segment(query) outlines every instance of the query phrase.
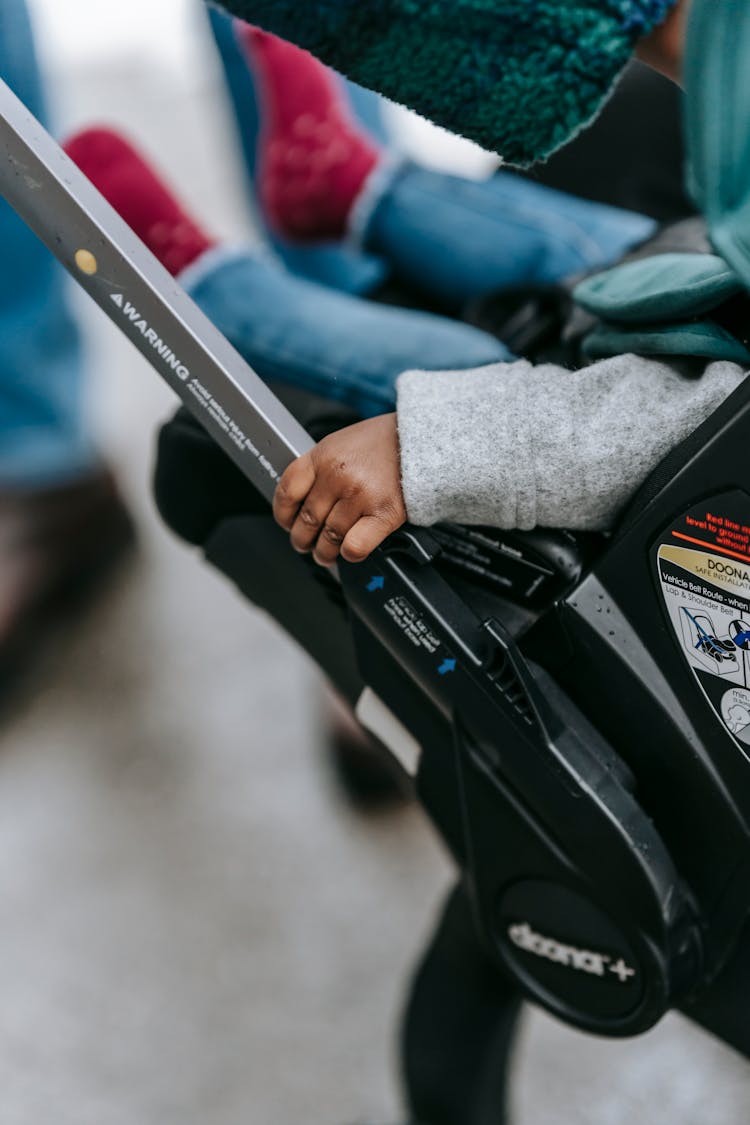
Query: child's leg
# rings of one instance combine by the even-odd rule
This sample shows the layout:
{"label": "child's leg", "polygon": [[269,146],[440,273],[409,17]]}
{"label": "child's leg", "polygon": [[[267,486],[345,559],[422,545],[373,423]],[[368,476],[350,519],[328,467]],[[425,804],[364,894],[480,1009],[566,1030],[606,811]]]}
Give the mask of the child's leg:
{"label": "child's leg", "polygon": [[635,244],[647,238],[656,229],[653,221],[634,213],[586,201],[502,171],[487,181],[469,181],[405,164],[379,186],[373,182],[370,201],[365,194],[353,216],[364,247],[386,258],[397,276],[457,310],[469,299],[494,291],[532,284],[552,283],[577,272],[595,269],[616,260]]}
{"label": "child's leg", "polygon": [[196,301],[264,379],[285,381],[347,404],[367,416],[394,409],[396,376],[408,368],[421,367],[446,369],[475,367],[511,358],[498,340],[472,327],[433,315],[374,304],[289,275],[271,258],[243,250],[232,251],[215,246],[198,224],[188,215],[157,175],[127,142],[107,130],[89,130],[70,140],[65,149],[157,256],[180,280]]}
{"label": "child's leg", "polygon": [[[340,241],[300,244],[275,234],[268,226],[256,196],[258,142],[261,123],[256,85],[236,33],[237,21],[215,8],[208,8],[212,33],[218,48],[238,132],[256,215],[275,251],[291,272],[345,292],[360,294],[372,292],[387,276],[387,264],[375,256],[354,248]],[[363,100],[357,101],[356,112],[366,103],[368,129],[378,124],[371,102],[377,97],[362,90]]]}
{"label": "child's leg", "polygon": [[342,79],[344,90],[354,116],[360,124],[364,126],[370,137],[382,146],[387,147],[390,141],[387,126],[383,113],[384,100],[381,95],[360,86],[350,81]]}
{"label": "child's leg", "polygon": [[270,227],[278,235],[304,242],[341,239],[346,232],[351,210],[380,159],[380,151],[354,119],[337,78],[310,55],[277,38],[249,25],[239,25],[241,41],[254,77],[260,114],[256,191]]}
{"label": "child's leg", "polygon": [[290,275],[274,264],[241,251],[210,256],[180,279],[191,295],[263,379],[286,381],[347,404],[365,417],[395,409],[395,382],[400,373],[410,368],[445,369],[476,367],[511,358],[504,346],[491,336],[469,326],[434,315],[378,305]]}
{"label": "child's leg", "polygon": [[456,311],[470,298],[499,289],[555,282],[568,275],[606,265],[653,232],[653,222],[637,214],[579,199],[505,172],[481,183],[425,170],[406,162],[396,166],[355,118],[336,78],[310,55],[275,37],[238,23],[236,33],[257,93],[246,111],[254,136],[256,189],[263,212],[277,236],[300,242],[354,235],[365,249],[386,261],[400,279]]}

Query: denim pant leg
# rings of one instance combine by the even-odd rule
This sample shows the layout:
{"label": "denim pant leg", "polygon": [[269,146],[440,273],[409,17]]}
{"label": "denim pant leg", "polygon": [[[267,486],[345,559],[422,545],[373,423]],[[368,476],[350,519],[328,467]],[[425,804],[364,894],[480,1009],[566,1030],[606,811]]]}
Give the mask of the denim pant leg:
{"label": "denim pant leg", "polygon": [[[376,256],[338,242],[322,243],[311,246],[296,245],[274,236],[273,232],[265,231],[265,235],[276,253],[291,272],[345,292],[360,294],[371,292],[385,279],[388,271],[385,263]],[[260,119],[255,87],[252,75],[234,34],[233,19],[217,9],[209,8],[211,28],[220,56],[241,145],[250,191],[253,197]],[[374,112],[373,95],[357,90],[358,105],[366,115],[368,128],[377,128],[377,118]],[[256,207],[256,219],[263,223]]]}
{"label": "denim pant leg", "polygon": [[470,326],[438,316],[375,304],[290,275],[275,262],[244,251],[211,251],[179,277],[182,285],[263,379],[284,381],[345,403],[366,417],[394,409],[396,376],[409,368],[458,369],[481,366],[511,358],[506,348],[492,336]]}
{"label": "denim pant leg", "polygon": [[376,93],[348,80],[343,80],[350,105],[355,116],[375,140],[385,147],[391,142],[383,115],[383,98]]}
{"label": "denim pant leg", "polygon": [[458,311],[468,300],[487,293],[523,285],[555,282],[572,274],[597,268],[617,260],[629,248],[654,232],[654,221],[637,214],[572,196],[529,181],[510,172],[501,172],[487,181],[469,181],[405,163],[372,183],[368,198],[362,199],[357,220],[362,245],[388,260],[399,277]]}
{"label": "denim pant leg", "polygon": [[[65,302],[65,275],[53,258],[4,201],[0,201],[0,240],[2,267],[0,271],[0,485],[31,486],[59,483],[91,467],[94,454],[84,431],[81,402],[83,369],[79,335]],[[45,118],[43,98],[28,16],[23,0],[0,0],[0,74],[35,115]]]}

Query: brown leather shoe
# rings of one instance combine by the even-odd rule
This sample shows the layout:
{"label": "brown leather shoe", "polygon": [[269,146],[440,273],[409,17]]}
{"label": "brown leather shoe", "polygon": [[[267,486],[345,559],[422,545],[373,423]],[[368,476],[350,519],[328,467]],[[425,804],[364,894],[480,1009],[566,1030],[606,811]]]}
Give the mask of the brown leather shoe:
{"label": "brown leather shoe", "polygon": [[110,471],[103,467],[66,486],[36,490],[0,490],[0,696],[39,644],[47,627],[58,619],[61,613],[81,604],[134,542],[134,527]]}

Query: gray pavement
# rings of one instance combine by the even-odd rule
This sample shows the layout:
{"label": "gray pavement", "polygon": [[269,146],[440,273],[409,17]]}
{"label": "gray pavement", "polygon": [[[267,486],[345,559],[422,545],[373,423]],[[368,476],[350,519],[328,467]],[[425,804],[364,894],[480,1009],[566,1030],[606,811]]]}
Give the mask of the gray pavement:
{"label": "gray pavement", "polygon": [[[96,377],[96,423],[116,458],[141,525],[142,552],[96,607],[52,645],[22,707],[6,721],[0,737],[0,1125],[334,1125],[399,1121],[394,1031],[409,971],[450,876],[440,848],[416,809],[365,819],[344,805],[326,770],[319,718],[321,686],[315,669],[267,622],[159,527],[147,495],[152,431],[172,402],[150,372],[95,311],[86,310]],[[741,1125],[750,1119],[750,1068],[675,1017],[638,1042],[605,1044],[570,1032],[540,1014],[527,1018],[517,1058],[516,1125]],[[110,118],[131,124],[178,174],[185,194],[228,235],[247,229],[247,220],[212,71],[177,90],[131,61],[120,70],[67,76],[59,110],[67,122]]]}

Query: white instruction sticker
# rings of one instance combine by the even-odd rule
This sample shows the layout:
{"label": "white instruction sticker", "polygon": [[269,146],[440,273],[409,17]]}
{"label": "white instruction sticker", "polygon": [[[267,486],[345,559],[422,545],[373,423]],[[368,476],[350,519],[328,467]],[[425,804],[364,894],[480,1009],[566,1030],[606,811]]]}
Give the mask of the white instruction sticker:
{"label": "white instruction sticker", "polygon": [[699,685],[724,727],[744,749],[750,746],[750,501],[739,492],[712,501],[711,506],[697,506],[665,532],[657,551],[658,577],[668,615],[679,646]]}

